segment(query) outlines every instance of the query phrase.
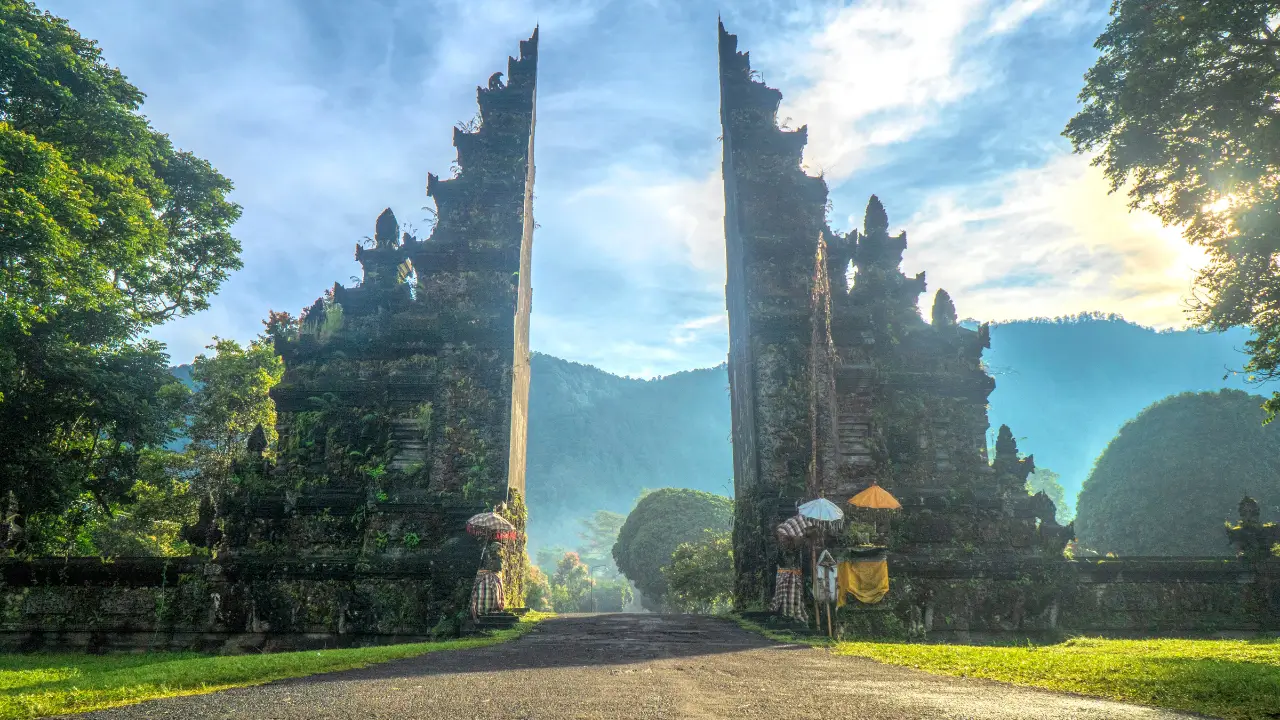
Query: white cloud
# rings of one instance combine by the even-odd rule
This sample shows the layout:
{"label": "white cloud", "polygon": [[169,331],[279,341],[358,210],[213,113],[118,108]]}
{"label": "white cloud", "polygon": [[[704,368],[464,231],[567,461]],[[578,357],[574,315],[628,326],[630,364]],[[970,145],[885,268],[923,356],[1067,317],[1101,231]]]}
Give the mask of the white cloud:
{"label": "white cloud", "polygon": [[[765,52],[753,55],[753,66],[784,91],[784,106],[778,118],[791,126],[810,125],[806,163],[824,171],[829,182],[839,182],[862,166],[870,149],[904,142],[940,119],[947,107],[979,90],[997,75],[977,47],[995,36],[1013,30],[1055,0],[948,0],[872,0],[822,14],[807,7],[800,41],[794,35],[779,43],[746,31],[739,37],[742,50],[752,50],[757,41]],[[705,175],[690,176],[637,168],[634,155],[612,166],[603,178],[556,203],[546,229],[587,238],[593,251],[625,266],[632,281],[653,291],[672,292],[665,269],[681,264],[693,269],[698,285],[720,297],[725,279],[722,185],[718,155],[707,154]],[[681,358],[697,366],[719,361],[728,337],[721,302],[716,323],[700,313],[707,305],[680,308],[680,313],[639,302],[618,309],[620,326],[598,329],[596,339],[607,344],[615,367],[667,367]],[[642,336],[614,337],[612,329],[657,325],[668,329]],[[549,337],[552,321],[534,321],[541,337]]]}
{"label": "white cloud", "polygon": [[[753,54],[753,66],[767,75],[781,75],[784,98],[778,120],[790,127],[809,126],[809,141],[804,162],[811,172],[823,172],[829,183],[838,184],[864,165],[869,149],[905,142],[939,120],[946,108],[998,78],[996,72],[976,48],[981,42],[1010,31],[1059,0],[947,0],[871,0],[828,13],[803,38],[789,37],[786,42],[764,43],[763,60]],[[683,249],[686,262],[706,274],[709,284],[724,284],[723,193],[718,164],[702,179],[641,172],[629,167],[616,167],[607,180],[583,193],[601,195],[618,204],[617,212],[661,220],[665,225],[650,230],[650,240],[643,249],[627,248],[632,260],[635,252],[661,253],[669,258],[676,249]],[[740,49],[750,50],[753,38],[741,37]]]}
{"label": "white cloud", "polygon": [[992,12],[986,32],[992,35],[1002,34],[1014,29],[1032,16],[1060,0],[1014,0],[1007,5]]}
{"label": "white cloud", "polygon": [[562,199],[547,199],[548,204],[555,203],[557,214],[567,213],[578,234],[587,239],[597,251],[616,260],[638,266],[675,263],[687,263],[700,272],[723,275],[723,193],[718,172],[697,180],[658,171],[646,171],[627,164],[612,165],[600,181],[572,192]]}
{"label": "white cloud", "polygon": [[[819,31],[770,47],[764,62],[783,70],[783,106],[778,115],[792,127],[808,125],[810,135],[804,162],[811,172],[822,172],[830,182],[840,182],[865,165],[871,150],[904,142],[940,121],[946,108],[999,80],[998,68],[985,45],[1059,2],[1053,0],[870,0],[836,10]],[[768,76],[771,68],[755,63]]]}
{"label": "white cloud", "polygon": [[910,273],[925,269],[931,290],[920,301],[926,313],[935,290],[944,287],[954,298],[961,315],[994,321],[1037,316],[1049,317],[1096,310],[1119,313],[1134,321],[1158,327],[1182,327],[1186,321],[1183,310],[1196,270],[1204,264],[1204,254],[1184,241],[1176,228],[1164,228],[1156,217],[1144,212],[1130,212],[1123,193],[1108,195],[1108,181],[1083,156],[1061,155],[1039,168],[1012,172],[991,182],[937,192],[906,222],[909,244],[903,267]]}

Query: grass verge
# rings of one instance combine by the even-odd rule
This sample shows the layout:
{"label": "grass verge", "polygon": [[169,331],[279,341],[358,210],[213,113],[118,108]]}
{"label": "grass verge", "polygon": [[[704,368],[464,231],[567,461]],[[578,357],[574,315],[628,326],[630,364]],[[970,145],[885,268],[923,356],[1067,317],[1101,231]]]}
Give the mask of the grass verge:
{"label": "grass verge", "polygon": [[1093,638],[1076,638],[1050,645],[984,646],[881,642],[833,642],[823,639],[799,638],[741,620],[742,625],[774,639],[826,647],[834,654],[863,657],[937,674],[994,680],[1013,684],[1187,711],[1236,720],[1259,720],[1280,718],[1280,639],[1234,640],[1196,640],[1182,639],[1116,640]]}
{"label": "grass verge", "polygon": [[432,642],[334,650],[216,656],[188,653],[162,653],[99,655],[75,654],[17,654],[0,656],[0,718],[32,718],[105,709],[165,697],[202,694],[232,688],[263,684],[273,681],[347,669],[443,650],[478,648],[511,640],[528,631],[534,623],[548,615],[530,612],[515,628],[479,637]]}

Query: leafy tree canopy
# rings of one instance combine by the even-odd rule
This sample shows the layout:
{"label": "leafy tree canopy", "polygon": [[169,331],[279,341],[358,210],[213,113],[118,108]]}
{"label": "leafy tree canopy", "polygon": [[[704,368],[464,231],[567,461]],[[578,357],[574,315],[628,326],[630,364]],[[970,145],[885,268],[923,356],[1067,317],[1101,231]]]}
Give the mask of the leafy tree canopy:
{"label": "leafy tree canopy", "polygon": [[191,366],[191,379],[199,389],[193,394],[190,406],[190,421],[187,433],[190,442],[185,451],[193,466],[200,491],[216,499],[229,481],[233,461],[244,452],[249,436],[259,424],[264,429],[268,447],[274,446],[276,413],[269,391],[281,379],[284,369],[282,360],[275,353],[272,340],[264,334],[245,347],[233,340],[216,338],[208,347],[214,354],[197,356]]}
{"label": "leafy tree canopy", "polygon": [[568,552],[561,558],[550,581],[551,599],[554,609],[559,612],[581,612],[590,611],[590,595],[595,583],[589,575],[588,567],[583,563],[577,553]]}
{"label": "leafy tree canopy", "polygon": [[1083,546],[1102,552],[1122,555],[1231,555],[1223,523],[1236,520],[1239,501],[1247,493],[1259,502],[1264,519],[1280,519],[1280,428],[1263,425],[1262,398],[1233,389],[1214,393],[1185,393],[1167,398],[1146,409],[1122,428],[1098,459],[1079,496],[1076,521],[1077,534]]}
{"label": "leafy tree canopy", "polygon": [[[1188,241],[1206,249],[1210,260],[1197,281],[1196,319],[1214,330],[1246,325],[1256,333],[1247,346],[1252,358],[1246,369],[1271,378],[1280,372],[1280,276],[1275,259],[1280,247],[1280,49],[1279,4],[1273,0],[1234,0],[1225,3],[1200,0],[1113,0],[1110,23],[1095,44],[1102,54],[1088,73],[1080,98],[1085,106],[1064,130],[1078,152],[1100,152],[1094,163],[1101,165],[1116,190],[1127,185],[1132,207],[1150,210],[1168,225],[1183,226]],[[1267,403],[1272,415],[1280,406],[1279,393]]]}
{"label": "leafy tree canopy", "polygon": [[26,0],[0,0],[0,228],[0,312],[6,321],[22,330],[70,309],[113,313],[141,327],[208,307],[208,300],[231,271],[240,268],[239,245],[229,232],[241,209],[225,199],[232,185],[201,158],[174,149],[166,136],[154,130],[138,111],[145,95],[105,62],[96,44]]}
{"label": "leafy tree canopy", "polygon": [[661,569],[670,563],[676,549],[682,544],[701,540],[705,531],[728,532],[732,522],[732,501],[728,498],[697,490],[665,488],[647,494],[627,517],[612,552],[618,567],[649,602],[662,599],[668,588]]}
{"label": "leafy tree canopy", "polygon": [[666,602],[669,606],[682,612],[713,613],[731,608],[735,576],[733,562],[731,533],[726,531],[707,531],[699,541],[679,545],[673,553],[670,564],[661,569],[667,584]]}
{"label": "leafy tree canopy", "polygon": [[229,273],[240,267],[239,245],[229,232],[241,209],[226,199],[232,185],[204,160],[177,149],[138,112],[144,95],[104,61],[96,44],[25,0],[0,0],[0,438],[0,498],[16,500],[17,515],[59,510],[86,492],[104,510],[127,495],[139,477],[144,449],[166,443],[181,418],[183,388],[167,372],[168,359],[159,343],[138,339],[143,330],[172,317],[201,310]]}

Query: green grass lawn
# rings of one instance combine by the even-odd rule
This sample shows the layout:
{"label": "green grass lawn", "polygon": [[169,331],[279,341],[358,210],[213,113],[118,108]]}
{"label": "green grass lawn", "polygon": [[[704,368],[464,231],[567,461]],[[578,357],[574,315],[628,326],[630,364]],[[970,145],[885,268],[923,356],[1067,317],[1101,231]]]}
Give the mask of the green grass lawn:
{"label": "green grass lawn", "polygon": [[108,708],[162,697],[199,694],[319,673],[362,667],[375,663],[442,650],[477,648],[509,640],[527,631],[542,615],[531,612],[516,628],[481,637],[423,643],[334,650],[216,656],[188,653],[161,653],[100,655],[72,654],[24,654],[0,655],[0,718],[30,718]]}
{"label": "green grass lawn", "polygon": [[798,638],[769,631],[754,623],[738,621],[745,626],[773,638],[828,647],[834,654],[865,657],[881,662],[910,667],[932,673],[985,679],[1234,719],[1280,719],[1280,639],[1234,640],[1199,640],[1177,639],[1123,640],[1076,638],[1050,645],[988,646],[879,642],[833,642]]}
{"label": "green grass lawn", "polygon": [[997,647],[863,642],[837,642],[831,650],[837,654],[854,655],[940,674],[979,678],[1201,713],[1222,718],[1280,718],[1280,640],[1112,640],[1078,637],[1059,644],[1039,646]]}

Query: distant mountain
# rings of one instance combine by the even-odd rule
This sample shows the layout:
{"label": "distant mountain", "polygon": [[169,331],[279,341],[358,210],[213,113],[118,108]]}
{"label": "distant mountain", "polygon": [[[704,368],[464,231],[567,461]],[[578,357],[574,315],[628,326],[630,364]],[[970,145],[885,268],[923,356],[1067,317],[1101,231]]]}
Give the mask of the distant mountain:
{"label": "distant mountain", "polygon": [[1148,406],[1168,396],[1184,392],[1235,388],[1269,396],[1272,386],[1256,386],[1232,371],[1240,369],[1248,359],[1241,351],[1249,337],[1245,330],[1212,335],[1195,331],[1158,331],[1112,316],[1086,315],[1073,318],[1016,321],[991,326],[991,347],[983,356],[997,384],[990,398],[991,428],[1008,423],[1022,451],[1035,456],[1036,464],[1058,472],[1068,497],[1073,501],[1097,457],[1125,423]]}
{"label": "distant mountain", "polygon": [[684,487],[732,496],[732,445],[727,372],[725,366],[684,372],[650,380],[622,378],[589,366],[534,353],[532,361],[527,482],[531,544],[577,546],[578,519],[600,509],[628,513],[643,488]]}

